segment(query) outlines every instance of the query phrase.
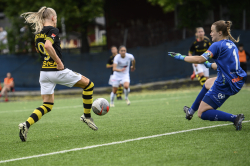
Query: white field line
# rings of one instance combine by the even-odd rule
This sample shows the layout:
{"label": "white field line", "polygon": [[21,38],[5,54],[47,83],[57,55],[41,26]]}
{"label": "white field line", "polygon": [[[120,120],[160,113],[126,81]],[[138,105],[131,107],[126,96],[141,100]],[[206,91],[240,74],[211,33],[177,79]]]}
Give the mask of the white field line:
{"label": "white field line", "polygon": [[[0,163],[5,163],[9,162],[22,160],[27,159],[36,158],[40,157],[53,155],[58,154],[66,153],[69,152],[82,150],[95,148],[105,146],[120,144],[130,142],[136,141],[153,138],[169,135],[171,135],[188,132],[193,131],[201,130],[206,129],[218,127],[232,125],[232,123],[228,124],[225,124],[210,126],[205,127],[197,128],[186,130],[178,131],[174,132],[166,133],[155,135],[130,139],[122,141],[113,142],[109,143],[96,145],[88,146],[80,148],[77,148],[66,150],[54,152],[41,154],[37,155],[30,156],[5,160],[0,161]],[[242,123],[245,123],[250,122],[250,120],[249,121],[245,121]]]}
{"label": "white field line", "polygon": [[[144,99],[138,100],[132,100],[131,103],[144,102],[155,101],[170,100],[183,98],[187,98],[190,96],[179,96],[181,97],[177,97],[163,98],[150,99],[142,100]],[[16,110],[3,111],[0,111],[0,114],[3,113],[18,112],[31,111],[31,112],[36,108],[34,108],[30,109]],[[58,107],[54,107],[53,110],[58,109],[73,108],[79,108],[84,106],[82,105],[73,105],[75,106],[70,106]],[[116,104],[121,104],[120,102]]]}

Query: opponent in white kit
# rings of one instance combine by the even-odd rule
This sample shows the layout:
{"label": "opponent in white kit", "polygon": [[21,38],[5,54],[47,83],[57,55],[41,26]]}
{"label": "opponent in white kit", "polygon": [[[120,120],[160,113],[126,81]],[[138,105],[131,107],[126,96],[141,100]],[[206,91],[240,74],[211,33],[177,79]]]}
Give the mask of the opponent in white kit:
{"label": "opponent in white kit", "polygon": [[113,69],[114,73],[112,77],[112,91],[110,97],[110,106],[113,107],[114,107],[114,100],[118,86],[120,85],[118,84],[123,84],[124,90],[125,98],[127,105],[130,105],[130,102],[128,98],[128,95],[130,91],[129,87],[130,81],[130,76],[129,74],[130,64],[132,60],[131,72],[135,70],[135,60],[133,55],[125,52],[127,51],[125,46],[120,46],[119,49],[119,54],[116,55],[114,59],[113,65]]}

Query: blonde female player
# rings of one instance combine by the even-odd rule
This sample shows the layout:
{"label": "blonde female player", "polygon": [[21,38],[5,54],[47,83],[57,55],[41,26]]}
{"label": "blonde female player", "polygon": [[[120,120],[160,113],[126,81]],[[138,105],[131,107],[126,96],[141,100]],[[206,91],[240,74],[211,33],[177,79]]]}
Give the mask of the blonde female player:
{"label": "blonde female player", "polygon": [[127,51],[125,46],[120,46],[119,49],[119,54],[115,56],[113,64],[113,69],[114,73],[112,79],[112,91],[110,95],[110,107],[114,107],[114,100],[117,89],[120,84],[123,84],[124,88],[125,99],[128,106],[129,104],[130,106],[130,102],[128,98],[128,95],[130,91],[129,87],[130,81],[130,76],[129,74],[130,64],[132,60],[131,72],[135,70],[135,60],[133,55],[126,52]]}
{"label": "blonde female player", "polygon": [[84,110],[84,114],[80,118],[80,120],[87,124],[90,128],[94,130],[98,130],[97,126],[94,123],[90,113],[93,100],[92,96],[94,87],[94,83],[87,78],[78,73],[76,73],[69,69],[64,67],[62,59],[61,49],[60,45],[59,30],[56,28],[57,24],[57,15],[54,9],[45,7],[43,7],[37,12],[31,12],[23,13],[21,16],[25,18],[26,22],[31,24],[31,25],[35,31],[35,44],[38,54],[39,52],[43,61],[40,73],[40,78],[41,94],[43,101],[43,105],[35,109],[28,119],[24,122],[19,124],[19,134],[20,138],[23,142],[27,140],[27,134],[30,127],[32,125],[39,120],[40,120],[43,115],[51,111],[54,104],[54,89],[57,84],[64,85],[70,87],[79,87],[83,88],[82,96],[83,100]]}

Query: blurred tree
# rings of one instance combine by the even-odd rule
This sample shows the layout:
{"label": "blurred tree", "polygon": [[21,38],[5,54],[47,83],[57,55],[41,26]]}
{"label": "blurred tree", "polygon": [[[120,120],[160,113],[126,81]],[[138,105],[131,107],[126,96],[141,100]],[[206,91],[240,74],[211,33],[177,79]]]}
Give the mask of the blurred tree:
{"label": "blurred tree", "polygon": [[103,5],[104,1],[102,0],[60,0],[61,1],[53,0],[38,1],[28,0],[0,0],[5,2],[6,6],[4,8],[4,13],[14,22],[19,19],[20,14],[27,12],[36,12],[43,6],[51,7],[56,10],[58,18],[58,26],[60,27],[61,18],[64,17],[65,19],[66,31],[76,31],[81,33],[81,39],[82,43],[81,52],[89,52],[89,46],[87,38],[87,29],[88,25],[92,22],[95,17],[103,16]]}
{"label": "blurred tree", "polygon": [[208,0],[210,1],[202,0],[185,0],[187,1],[181,0],[147,0],[153,5],[158,5],[162,7],[164,12],[170,12],[175,10],[177,11],[178,19],[178,27],[181,28],[185,27],[186,28],[192,28],[192,29],[198,26],[203,26],[209,15],[209,11],[213,10],[216,11],[220,10],[221,7],[226,7],[228,10],[226,14],[219,17],[223,17],[218,19],[221,19],[228,16],[229,16],[229,19],[233,22],[234,28],[238,28],[238,29],[242,28],[242,24],[243,12],[244,8],[246,11],[246,22],[250,22],[250,11],[245,8],[250,5],[250,1],[248,0],[243,0],[239,1],[231,0]]}

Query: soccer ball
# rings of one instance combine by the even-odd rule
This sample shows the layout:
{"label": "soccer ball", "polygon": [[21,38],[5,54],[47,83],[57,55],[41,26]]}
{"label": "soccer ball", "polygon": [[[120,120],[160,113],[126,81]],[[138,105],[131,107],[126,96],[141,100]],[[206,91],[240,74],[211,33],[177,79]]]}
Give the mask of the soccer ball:
{"label": "soccer ball", "polygon": [[102,115],[106,115],[104,114],[108,113],[110,105],[109,107],[109,103],[106,99],[102,98],[98,98],[93,102],[92,107],[92,109],[94,113],[101,116]]}

